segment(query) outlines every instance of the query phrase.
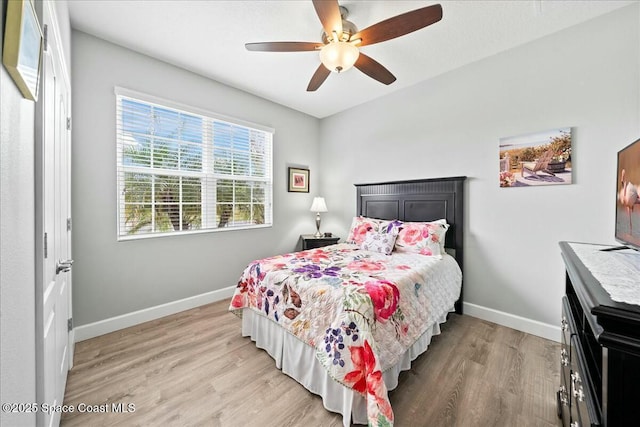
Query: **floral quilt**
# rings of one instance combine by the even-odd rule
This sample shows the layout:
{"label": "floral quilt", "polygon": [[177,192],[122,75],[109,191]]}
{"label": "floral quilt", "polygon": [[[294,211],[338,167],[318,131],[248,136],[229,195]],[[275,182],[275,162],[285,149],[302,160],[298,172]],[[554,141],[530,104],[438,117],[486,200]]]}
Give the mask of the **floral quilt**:
{"label": "floral quilt", "polygon": [[461,287],[461,272],[453,257],[445,256],[441,259],[417,254],[395,253],[391,256],[363,250],[352,244],[339,244],[322,248],[276,256],[252,262],[242,274],[231,302],[230,310],[249,308],[274,321],[294,335],[316,349],[316,357],[333,379],[366,397],[369,426],[392,426],[394,417],[381,373],[396,364],[407,349],[445,313],[450,309],[459,296]]}

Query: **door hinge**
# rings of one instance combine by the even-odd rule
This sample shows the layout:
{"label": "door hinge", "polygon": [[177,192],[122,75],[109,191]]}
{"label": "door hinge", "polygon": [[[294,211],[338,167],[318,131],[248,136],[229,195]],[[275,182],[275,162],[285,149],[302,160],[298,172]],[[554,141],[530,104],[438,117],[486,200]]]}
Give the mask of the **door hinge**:
{"label": "door hinge", "polygon": [[67,218],[67,224],[66,222],[67,230],[67,231],[71,231],[72,227],[72,222],[71,218]]}
{"label": "door hinge", "polygon": [[45,260],[48,256],[48,234],[46,233],[44,233],[44,245],[43,243],[44,256]]}
{"label": "door hinge", "polygon": [[68,330],[69,332],[72,331],[73,327],[73,318],[69,318],[68,321]]}
{"label": "door hinge", "polygon": [[48,25],[45,24],[43,27],[43,49],[45,52],[48,51]]}
{"label": "door hinge", "polygon": [[71,130],[71,117],[68,117],[66,123],[67,130]]}

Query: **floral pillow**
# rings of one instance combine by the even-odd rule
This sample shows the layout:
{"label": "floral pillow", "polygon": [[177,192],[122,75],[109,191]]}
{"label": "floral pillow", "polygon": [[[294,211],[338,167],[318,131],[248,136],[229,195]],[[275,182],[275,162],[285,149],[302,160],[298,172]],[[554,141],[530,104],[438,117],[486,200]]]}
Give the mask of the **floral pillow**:
{"label": "floral pillow", "polygon": [[440,220],[432,221],[432,223],[436,224],[440,224],[444,226],[445,228],[441,237],[440,242],[441,253],[445,253],[445,236],[446,232],[450,226],[447,224],[446,219],[438,219]]}
{"label": "floral pillow", "polygon": [[433,256],[441,258],[444,251],[445,234],[449,226],[444,219],[432,222],[404,222],[396,240],[395,251],[402,252],[417,253],[429,256]]}
{"label": "floral pillow", "polygon": [[366,234],[360,246],[361,249],[380,253],[387,255],[390,255],[394,248],[397,236],[397,232],[395,229],[389,233],[384,232],[370,231]]}
{"label": "floral pillow", "polygon": [[398,234],[401,229],[402,229],[403,223],[402,221],[396,219],[394,220],[380,220],[379,231],[381,233],[393,233]]}
{"label": "floral pillow", "polygon": [[372,218],[358,216],[353,218],[349,234],[346,240],[347,243],[351,243],[359,245],[363,242],[366,234],[370,231],[379,231],[380,220]]}

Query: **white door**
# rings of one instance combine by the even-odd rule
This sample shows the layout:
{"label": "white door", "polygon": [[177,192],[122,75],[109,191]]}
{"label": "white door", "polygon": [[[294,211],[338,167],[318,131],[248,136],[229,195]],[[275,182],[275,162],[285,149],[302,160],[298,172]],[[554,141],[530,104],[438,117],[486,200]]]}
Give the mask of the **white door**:
{"label": "white door", "polygon": [[[38,259],[38,276],[36,293],[37,345],[37,401],[50,408],[63,403],[67,374],[72,362],[73,345],[68,327],[71,316],[71,286],[70,175],[70,132],[68,124],[70,98],[68,79],[60,49],[60,43],[55,30],[56,25],[51,22],[50,2],[43,2],[43,29],[46,25],[47,43],[43,56],[43,65],[38,107],[38,122],[41,126],[36,169],[42,176],[37,178],[36,201],[37,220],[42,228],[42,250]],[[58,426],[62,414],[58,411],[38,411],[37,420],[38,426]]]}

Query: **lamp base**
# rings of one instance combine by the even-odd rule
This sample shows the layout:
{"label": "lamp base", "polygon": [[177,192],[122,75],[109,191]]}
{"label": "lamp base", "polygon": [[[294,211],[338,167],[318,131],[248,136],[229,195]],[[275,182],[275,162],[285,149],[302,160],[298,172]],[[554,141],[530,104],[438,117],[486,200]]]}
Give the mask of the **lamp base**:
{"label": "lamp base", "polygon": [[316,219],[316,226],[317,230],[315,234],[314,233],[314,237],[319,238],[323,236],[323,235],[320,231],[320,225],[321,223],[320,214],[321,213],[317,212]]}

